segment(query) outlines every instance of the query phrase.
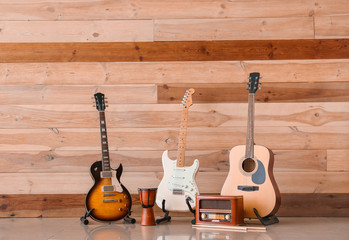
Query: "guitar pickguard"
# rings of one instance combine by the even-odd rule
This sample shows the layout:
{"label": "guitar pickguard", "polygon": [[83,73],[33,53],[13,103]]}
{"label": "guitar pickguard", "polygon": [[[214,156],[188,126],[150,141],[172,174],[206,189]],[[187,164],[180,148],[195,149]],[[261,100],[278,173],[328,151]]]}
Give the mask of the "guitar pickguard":
{"label": "guitar pickguard", "polygon": [[189,202],[192,208],[195,208],[196,197],[199,193],[198,188],[196,184],[194,179],[198,169],[199,165],[198,160],[195,160],[192,166],[188,167],[176,167],[176,160],[172,160],[168,157],[168,153],[166,150],[163,154],[162,160],[164,171],[164,176],[159,185],[156,198],[156,204],[162,209],[162,201],[165,200],[166,201],[165,206],[166,210],[171,211],[189,211],[186,201],[188,197],[190,198]]}
{"label": "guitar pickguard", "polygon": [[176,167],[176,161],[173,161],[172,165],[172,174],[169,180],[168,185],[168,189],[175,195],[184,195],[185,192],[193,196],[195,196],[198,191],[197,187],[194,181],[193,176],[196,170],[194,165],[190,167]]}
{"label": "guitar pickguard", "polygon": [[260,184],[259,185],[264,183],[266,178],[266,174],[265,169],[263,163],[259,160],[257,160],[258,164],[258,166],[257,170],[252,176],[252,182],[256,184]]}

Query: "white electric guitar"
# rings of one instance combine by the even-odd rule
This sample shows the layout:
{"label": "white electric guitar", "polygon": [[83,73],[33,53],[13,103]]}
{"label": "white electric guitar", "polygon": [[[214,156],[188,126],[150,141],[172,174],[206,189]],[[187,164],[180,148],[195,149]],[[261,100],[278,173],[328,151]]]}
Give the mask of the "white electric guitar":
{"label": "white electric guitar", "polygon": [[194,161],[193,165],[189,167],[185,167],[185,150],[188,119],[188,110],[192,103],[192,94],[196,91],[192,89],[187,90],[181,103],[182,108],[182,117],[180,127],[177,156],[177,160],[171,160],[168,156],[168,150],[164,151],[162,158],[162,163],[164,171],[164,176],[158,187],[156,199],[156,203],[161,209],[163,206],[163,200],[165,200],[164,206],[167,211],[190,211],[186,202],[188,198],[190,206],[194,209],[195,208],[196,196],[200,193],[194,179],[199,167],[199,163],[197,159]]}

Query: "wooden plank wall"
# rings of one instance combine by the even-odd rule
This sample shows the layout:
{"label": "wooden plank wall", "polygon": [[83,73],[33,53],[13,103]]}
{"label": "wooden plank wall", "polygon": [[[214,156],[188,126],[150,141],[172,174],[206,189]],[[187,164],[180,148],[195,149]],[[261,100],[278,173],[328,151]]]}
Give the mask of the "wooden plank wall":
{"label": "wooden plank wall", "polygon": [[137,187],[156,187],[162,178],[161,152],[169,148],[171,157],[175,158],[180,112],[179,103],[186,88],[195,87],[194,104],[190,109],[187,147],[187,165],[197,158],[200,162],[200,171],[196,177],[201,193],[219,193],[229,168],[228,159],[229,151],[233,146],[245,143],[247,112],[247,95],[246,84],[249,72],[258,71],[263,75],[263,85],[256,95],[255,143],[269,147],[276,154],[274,173],[282,195],[282,203],[278,216],[349,216],[349,38],[349,0],[266,0],[232,1],[218,0],[136,1],[52,0],[48,1],[28,0],[0,1],[0,217],[36,217],[79,216],[84,213],[84,196],[93,183],[89,175],[89,166],[100,157],[98,114],[90,99],[96,91],[102,91],[109,99],[109,106],[106,111],[109,143],[113,165],[124,164],[122,181],[134,197],[134,215],[139,215],[141,210],[137,194]]}

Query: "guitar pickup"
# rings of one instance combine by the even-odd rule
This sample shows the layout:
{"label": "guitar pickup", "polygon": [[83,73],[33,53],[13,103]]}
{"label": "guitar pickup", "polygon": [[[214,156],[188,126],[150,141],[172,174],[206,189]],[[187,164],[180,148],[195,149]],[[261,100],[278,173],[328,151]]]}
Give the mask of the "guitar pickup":
{"label": "guitar pickup", "polygon": [[117,200],[115,199],[103,199],[103,202],[107,203],[108,202],[117,202]]}
{"label": "guitar pickup", "polygon": [[106,186],[102,186],[102,192],[114,192],[115,191],[115,187],[112,185],[104,185]]}
{"label": "guitar pickup", "polygon": [[258,191],[259,189],[259,187],[257,186],[238,186],[237,189],[243,191]]}
{"label": "guitar pickup", "polygon": [[100,176],[101,174],[101,178],[111,178],[112,176],[112,172],[110,171],[101,171]]}
{"label": "guitar pickup", "polygon": [[173,189],[172,193],[174,194],[172,195],[183,195],[184,193],[182,189]]}

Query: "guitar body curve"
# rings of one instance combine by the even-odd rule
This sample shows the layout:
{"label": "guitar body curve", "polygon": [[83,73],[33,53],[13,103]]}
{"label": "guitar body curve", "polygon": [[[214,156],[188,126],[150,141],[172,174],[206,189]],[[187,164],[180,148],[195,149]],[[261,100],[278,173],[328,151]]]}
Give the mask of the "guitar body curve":
{"label": "guitar body curve", "polygon": [[108,185],[112,185],[112,178],[101,178],[102,166],[102,161],[97,161],[92,164],[90,170],[91,176],[94,180],[94,184],[87,194],[85,201],[85,205],[87,212],[94,209],[91,213],[90,217],[97,221],[115,221],[124,218],[128,213],[128,209],[131,210],[132,202],[131,196],[126,188],[120,183],[120,179],[122,172],[122,166],[121,163],[116,170],[116,180],[120,185],[123,191],[119,192],[115,191],[107,192],[103,192],[103,186]]}
{"label": "guitar body curve", "polygon": [[[280,193],[273,174],[273,167],[274,159],[272,151],[265,147],[260,145],[254,145],[254,159],[256,164],[254,170],[250,172],[243,171],[243,161],[246,160],[245,155],[246,145],[238,145],[231,149],[229,158],[230,166],[229,172],[221,191],[221,195],[235,196],[242,195],[243,197],[244,211],[244,218],[257,218],[253,210],[253,207],[257,209],[260,216],[263,217],[273,215],[276,213],[279,208],[281,201]],[[253,187],[253,189],[247,187]]]}
{"label": "guitar body curve", "polygon": [[199,165],[199,161],[196,159],[192,166],[186,167],[176,167],[177,160],[171,160],[168,156],[168,152],[169,151],[165,150],[162,156],[162,163],[164,171],[164,175],[158,187],[156,199],[156,204],[162,209],[162,201],[165,200],[165,207],[167,211],[189,211],[188,205],[186,204],[186,200],[189,196],[190,200],[189,203],[194,210],[196,202],[196,197],[199,193],[199,191],[195,181],[195,177],[197,173]]}

